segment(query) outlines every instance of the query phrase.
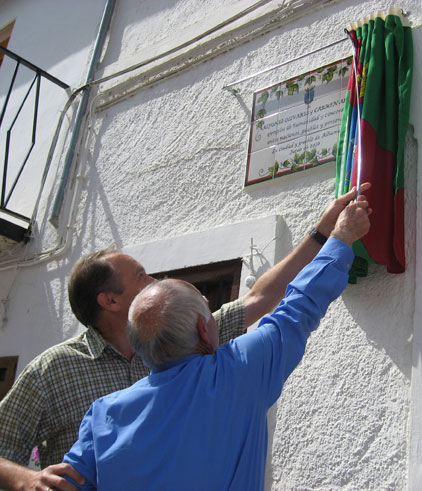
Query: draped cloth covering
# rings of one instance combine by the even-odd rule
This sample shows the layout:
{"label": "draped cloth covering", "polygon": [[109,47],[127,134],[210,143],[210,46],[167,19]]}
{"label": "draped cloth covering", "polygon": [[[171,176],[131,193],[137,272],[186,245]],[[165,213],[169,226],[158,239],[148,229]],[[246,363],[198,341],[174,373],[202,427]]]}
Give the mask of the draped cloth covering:
{"label": "draped cloth covering", "polygon": [[[348,27],[347,32],[354,46],[354,61],[356,70],[351,70],[343,112],[336,158],[336,196],[342,195],[353,186],[358,186],[364,182],[372,182],[372,188],[365,193],[372,209],[370,233],[354,244],[355,260],[350,273],[350,282],[355,284],[357,276],[367,276],[368,261],[384,265],[389,273],[402,273],[405,269],[404,230],[404,148],[406,133],[408,128],[413,61],[413,52],[411,28],[399,9],[393,7],[387,13],[379,12]],[[357,90],[359,94],[359,109],[357,105]]]}

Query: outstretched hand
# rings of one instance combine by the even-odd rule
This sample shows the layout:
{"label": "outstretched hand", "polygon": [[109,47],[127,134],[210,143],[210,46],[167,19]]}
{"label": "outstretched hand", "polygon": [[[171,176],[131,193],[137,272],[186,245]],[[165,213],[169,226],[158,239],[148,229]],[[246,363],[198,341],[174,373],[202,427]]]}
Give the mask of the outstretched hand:
{"label": "outstretched hand", "polygon": [[[356,199],[357,191],[354,186],[349,192],[337,198],[328,205],[321,218],[318,222],[315,227],[318,231],[327,237],[331,234],[335,226],[340,213],[348,206],[350,202],[354,200],[361,201],[366,200],[365,195],[359,195]],[[360,193],[364,193],[371,187],[371,183],[363,183],[360,187]]]}
{"label": "outstretched hand", "polygon": [[330,236],[338,239],[351,246],[356,241],[368,233],[370,226],[369,216],[372,212],[364,195],[360,195],[357,199],[357,201],[351,201],[340,214],[333,231],[331,232]]}

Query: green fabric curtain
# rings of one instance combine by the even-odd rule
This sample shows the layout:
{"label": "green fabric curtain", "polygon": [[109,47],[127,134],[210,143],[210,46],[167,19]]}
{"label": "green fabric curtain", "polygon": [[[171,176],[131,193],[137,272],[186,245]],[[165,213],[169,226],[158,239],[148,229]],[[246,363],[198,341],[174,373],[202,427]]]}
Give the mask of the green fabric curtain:
{"label": "green fabric curtain", "polygon": [[[370,233],[354,244],[355,260],[350,273],[350,282],[355,283],[358,276],[367,276],[368,261],[384,265],[390,273],[402,273],[405,269],[404,234],[404,146],[406,133],[408,128],[413,60],[412,32],[398,9],[390,9],[387,15],[380,13],[347,29],[354,46],[357,76],[356,85],[355,70],[351,70],[341,124],[337,152],[336,185],[336,196],[342,195],[353,186],[366,182],[372,182],[372,188],[365,193],[372,209]],[[358,145],[361,145],[360,171],[358,159]]]}

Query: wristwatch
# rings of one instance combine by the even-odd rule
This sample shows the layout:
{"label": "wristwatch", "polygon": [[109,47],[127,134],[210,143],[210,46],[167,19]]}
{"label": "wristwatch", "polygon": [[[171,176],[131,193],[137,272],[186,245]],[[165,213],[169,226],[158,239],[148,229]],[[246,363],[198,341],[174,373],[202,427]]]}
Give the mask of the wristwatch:
{"label": "wristwatch", "polygon": [[321,233],[315,228],[314,228],[309,232],[309,236],[311,237],[322,246],[324,245],[327,240],[327,237]]}

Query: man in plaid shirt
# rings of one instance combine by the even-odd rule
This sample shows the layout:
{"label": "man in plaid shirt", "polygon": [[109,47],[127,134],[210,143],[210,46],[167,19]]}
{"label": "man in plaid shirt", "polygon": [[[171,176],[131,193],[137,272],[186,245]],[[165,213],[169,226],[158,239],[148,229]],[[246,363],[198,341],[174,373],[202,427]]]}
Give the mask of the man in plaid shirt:
{"label": "man in plaid shirt", "polygon": [[[73,269],[69,283],[69,298],[74,314],[88,329],[80,335],[45,351],[27,366],[0,405],[0,489],[48,489],[53,488],[72,491],[76,488],[61,476],[67,475],[80,484],[84,480],[69,464],[59,463],[77,438],[79,425],[84,415],[94,400],[107,394],[130,386],[149,372],[128,342],[125,332],[130,304],[138,292],[154,280],[145,271],[142,265],[130,256],[117,252],[102,251],[79,260]],[[245,297],[225,305],[214,314],[219,328],[220,345],[245,332],[246,328],[274,308],[284,295],[287,285],[305,265],[311,261],[321,247],[320,237],[330,235],[339,214],[356,194],[353,190],[329,205],[315,228],[320,235],[307,235],[297,247],[283,260],[261,276]],[[42,471],[35,471],[25,468],[33,446],[38,446]]]}

